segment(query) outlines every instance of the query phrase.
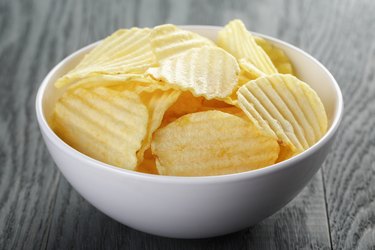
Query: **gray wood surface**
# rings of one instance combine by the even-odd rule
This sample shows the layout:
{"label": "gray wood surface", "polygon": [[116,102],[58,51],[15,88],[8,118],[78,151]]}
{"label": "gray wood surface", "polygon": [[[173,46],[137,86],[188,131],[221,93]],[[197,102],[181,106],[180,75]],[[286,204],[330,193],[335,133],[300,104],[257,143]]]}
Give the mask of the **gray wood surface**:
{"label": "gray wood surface", "polygon": [[[258,1],[205,1],[194,0],[184,1],[160,0],[156,1],[44,0],[0,0],[0,249],[204,249],[375,249],[375,23],[375,1],[368,0],[352,1],[300,1],[296,0]],[[54,165],[42,141],[36,122],[34,107],[35,94],[42,79],[53,66],[70,53],[87,44],[104,37],[118,28],[136,26],[152,26],[164,23],[187,24],[222,25],[234,18],[241,18],[251,30],[274,36],[296,45],[305,50],[321,61],[334,75],[343,91],[345,103],[345,114],[339,133],[332,150],[322,169],[300,195],[279,212],[255,226],[237,233],[217,238],[198,240],[181,240],[162,238],[142,233],[117,223],[97,210],[79,196],[69,185]]]}

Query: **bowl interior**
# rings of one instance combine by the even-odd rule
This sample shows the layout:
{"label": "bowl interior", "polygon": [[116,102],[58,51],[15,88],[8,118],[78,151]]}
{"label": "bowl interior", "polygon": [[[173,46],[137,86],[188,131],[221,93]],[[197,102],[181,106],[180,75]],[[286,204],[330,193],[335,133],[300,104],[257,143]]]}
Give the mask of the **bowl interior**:
{"label": "bowl interior", "polygon": [[[342,97],[341,92],[335,80],[325,67],[312,57],[301,50],[289,44],[274,38],[259,34],[253,33],[263,38],[280,48],[283,49],[292,62],[299,78],[310,85],[317,93],[320,97],[326,110],[328,116],[329,126],[328,134],[333,132],[333,125],[337,126],[341,117],[342,107]],[[85,47],[69,56],[62,61],[48,74],[39,90],[37,102],[41,102],[42,114],[42,119],[47,123],[53,112],[54,105],[60,96],[64,93],[65,89],[55,89],[54,82],[61,76],[76,66],[83,56],[96,46],[97,42]],[[215,41],[217,33],[222,27],[208,26],[182,26],[182,28],[196,32]]]}

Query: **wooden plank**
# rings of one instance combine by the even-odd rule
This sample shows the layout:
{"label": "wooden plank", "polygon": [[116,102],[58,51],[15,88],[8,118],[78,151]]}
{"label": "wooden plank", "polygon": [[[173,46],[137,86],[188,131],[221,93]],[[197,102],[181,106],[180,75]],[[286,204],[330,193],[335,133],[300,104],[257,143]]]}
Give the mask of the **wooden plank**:
{"label": "wooden plank", "polygon": [[[329,156],[324,166],[324,172],[325,186],[333,249],[375,249],[375,134],[374,130],[375,118],[375,9],[374,2],[366,1],[357,1],[355,5],[353,1],[343,1],[334,6],[328,6],[327,12],[322,13],[321,18],[330,24],[325,28],[324,37],[322,34],[320,43],[325,44],[325,52],[319,53],[321,61],[327,65],[337,80],[344,94],[345,108],[345,114],[335,142],[333,146],[334,150]],[[319,42],[315,41],[314,47],[318,47]],[[328,11],[335,14],[329,16]]]}
{"label": "wooden plank", "polygon": [[307,187],[306,187],[300,195],[284,208],[274,215],[249,230],[247,241],[248,249],[331,249],[329,235],[328,225],[326,222],[326,218],[325,202],[323,196],[322,176],[320,170]]}
{"label": "wooden plank", "polygon": [[[49,229],[47,226],[53,213],[55,194],[58,186],[59,176],[58,172],[52,168],[53,164],[51,159],[43,144],[36,122],[34,107],[35,93],[41,79],[47,73],[47,69],[58,61],[54,56],[60,50],[46,45],[48,41],[41,39],[46,27],[41,25],[48,17],[48,12],[42,10],[36,15],[30,8],[30,4],[23,4],[15,2],[2,2],[0,6],[0,82],[1,86],[0,95],[0,155],[1,160],[0,175],[0,249],[19,249],[38,246],[41,241],[46,240]],[[44,46],[47,53],[39,53]],[[41,7],[50,8],[49,4],[45,3]]]}

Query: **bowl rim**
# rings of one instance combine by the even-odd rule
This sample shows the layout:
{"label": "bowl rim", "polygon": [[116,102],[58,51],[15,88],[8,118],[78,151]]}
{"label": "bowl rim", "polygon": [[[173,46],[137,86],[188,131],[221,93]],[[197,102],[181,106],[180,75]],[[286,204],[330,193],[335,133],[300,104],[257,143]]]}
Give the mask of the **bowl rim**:
{"label": "bowl rim", "polygon": [[[35,102],[36,114],[38,123],[41,130],[56,147],[72,157],[79,161],[85,161],[93,167],[98,168],[104,171],[114,172],[113,173],[155,182],[168,183],[201,183],[224,182],[229,182],[255,178],[282,171],[305,159],[313,154],[325,145],[332,139],[336,132],[342,119],[344,106],[342,93],[340,87],[335,79],[325,66],[312,56],[301,49],[291,44],[270,36],[255,32],[251,32],[254,34],[272,42],[276,42],[297,51],[317,64],[328,76],[336,92],[337,98],[336,106],[334,110],[334,116],[330,127],[324,136],[312,146],[303,152],[293,157],[282,162],[278,163],[259,169],[243,172],[230,174],[209,176],[167,176],[144,173],[132,170],[124,169],[99,161],[84,154],[70,146],[57,136],[49,125],[43,111],[43,99],[46,88],[49,83],[52,76],[65,64],[83,51],[88,49],[97,45],[101,40],[95,42],[85,46],[77,50],[66,57],[51,69],[42,82],[38,89]],[[218,30],[224,26],[194,25],[179,25],[179,27],[190,30]]]}

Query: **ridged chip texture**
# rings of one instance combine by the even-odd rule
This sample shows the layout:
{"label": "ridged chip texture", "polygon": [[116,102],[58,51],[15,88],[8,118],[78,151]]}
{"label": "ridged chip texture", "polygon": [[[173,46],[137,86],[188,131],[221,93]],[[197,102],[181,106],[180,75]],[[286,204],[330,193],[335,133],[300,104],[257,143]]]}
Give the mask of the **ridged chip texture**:
{"label": "ridged chip texture", "polygon": [[206,111],[185,115],[176,120],[165,127],[160,129],[155,132],[153,141],[151,147],[153,155],[156,157],[156,162],[159,173],[163,175],[184,176],[195,176],[216,175],[236,173],[261,168],[273,164],[277,158],[279,153],[279,146],[276,139],[259,130],[249,122],[236,116],[218,111]]}
{"label": "ridged chip texture", "polygon": [[110,90],[106,88],[97,88],[88,90],[80,88],[74,91],[68,92],[56,103],[52,126],[58,136],[75,149],[93,158],[106,163],[123,168],[134,170],[138,162],[136,153],[141,147],[141,143],[146,135],[146,131],[149,115],[147,109],[137,94],[130,92],[119,92]]}
{"label": "ridged chip texture", "polygon": [[159,67],[149,69],[147,73],[156,79],[161,80],[172,85],[181,90],[189,90],[196,96],[203,96],[209,99],[223,99],[229,96],[232,92],[237,83],[239,71],[239,66],[235,58],[220,48],[212,47],[205,47],[203,48],[194,48],[178,55],[167,59],[161,62]]}
{"label": "ridged chip texture", "polygon": [[83,58],[83,60],[71,71],[56,81],[55,86],[58,87],[62,87],[85,77],[100,74],[114,74],[137,73],[143,73],[148,68],[156,64],[156,59],[151,49],[149,37],[151,30],[147,28],[142,29],[136,28],[130,29],[122,29],[115,32],[104,40]]}
{"label": "ridged chip texture", "polygon": [[305,150],[317,142],[325,133],[327,129],[327,116],[323,105],[320,99],[316,93],[310,86],[291,75],[274,74],[269,76],[259,78],[244,85],[238,90],[238,103],[240,107],[255,125],[270,134],[277,136],[281,145],[281,156],[280,161],[290,157]]}
{"label": "ridged chip texture", "polygon": [[216,42],[218,46],[224,49],[230,53],[239,60],[243,58],[247,59],[250,62],[258,69],[266,74],[273,74],[278,72],[271,60],[264,50],[259,46],[257,44],[254,38],[250,32],[246,28],[242,21],[236,19],[230,22],[218,33],[218,37]]}
{"label": "ridged chip texture", "polygon": [[170,89],[166,91],[161,90],[157,90],[150,92],[146,90],[139,93],[142,101],[146,106],[148,110],[149,114],[149,120],[147,126],[147,132],[140,149],[137,153],[137,156],[140,162],[142,162],[144,156],[144,152],[149,149],[151,144],[152,136],[156,129],[158,129],[162,122],[165,113],[167,109],[171,107],[176,101],[180,95],[181,91]]}
{"label": "ridged chip texture", "polygon": [[152,31],[150,35],[151,46],[155,54],[158,61],[162,61],[170,57],[175,56],[192,48],[199,48],[207,46],[216,46],[213,42],[205,37],[201,36],[196,33],[189,31],[180,29],[174,25],[170,24],[166,24],[164,25],[156,26]]}
{"label": "ridged chip texture", "polygon": [[69,86],[68,90],[74,90],[80,88],[90,88],[107,87],[111,87],[121,85],[136,85],[149,86],[152,79],[147,78],[142,74],[118,74],[114,75],[98,74],[100,75],[89,76],[79,80]]}
{"label": "ridged chip texture", "polygon": [[138,74],[120,74],[118,75],[97,75],[89,77],[84,78],[69,86],[68,91],[71,91],[80,88],[84,88],[88,89],[92,88],[105,87],[109,88],[113,90],[122,91],[129,91],[133,92],[138,93],[145,91],[150,92],[157,90],[168,90],[172,87],[168,85],[147,76]]}
{"label": "ridged chip texture", "polygon": [[239,60],[239,64],[241,69],[241,74],[247,81],[245,82],[252,80],[259,78],[257,77],[265,76],[266,74],[254,66],[248,59],[244,58],[243,58]]}
{"label": "ridged chip texture", "polygon": [[267,54],[278,71],[279,73],[284,74],[288,74],[295,75],[294,68],[293,70],[293,65],[288,57],[283,50],[277,47],[264,39],[260,37],[254,36],[254,38],[256,42]]}
{"label": "ridged chip texture", "polygon": [[265,76],[265,74],[254,66],[251,62],[244,58],[242,58],[239,62],[240,68],[240,72],[237,84],[234,91],[232,93],[230,97],[231,101],[227,103],[235,104],[236,106],[237,100],[237,91],[241,86],[245,84],[251,80],[254,80],[262,76]]}
{"label": "ridged chip texture", "polygon": [[250,62],[247,59],[243,58],[239,60],[240,69],[240,73],[239,75],[237,84],[232,92],[232,94],[224,101],[229,104],[238,106],[237,101],[237,91],[241,86],[245,84],[251,80],[255,80],[259,77],[264,76],[266,75],[258,69]]}

